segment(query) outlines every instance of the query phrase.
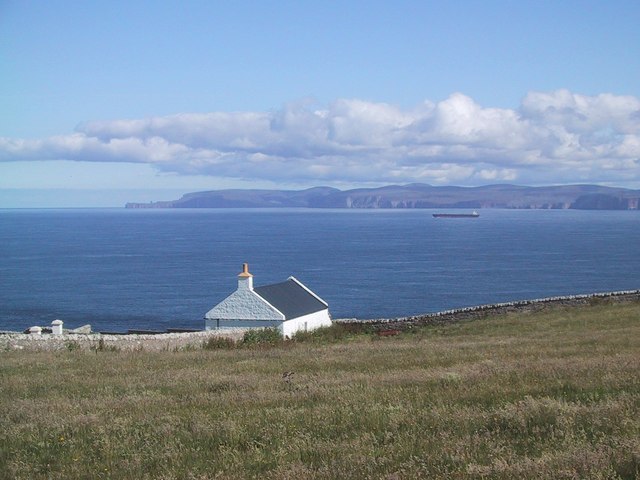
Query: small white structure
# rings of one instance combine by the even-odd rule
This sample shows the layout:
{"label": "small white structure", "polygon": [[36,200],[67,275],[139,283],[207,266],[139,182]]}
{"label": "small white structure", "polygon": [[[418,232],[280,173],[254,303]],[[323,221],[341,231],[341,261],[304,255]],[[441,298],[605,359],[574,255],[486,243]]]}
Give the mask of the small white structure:
{"label": "small white structure", "polygon": [[63,321],[58,319],[57,319],[52,322],[52,334],[58,335],[62,335],[63,331]]}
{"label": "small white structure", "polygon": [[242,272],[238,276],[238,286],[237,290],[205,314],[205,330],[243,328],[257,328],[274,327],[279,329],[284,337],[290,337],[298,331],[309,331],[325,326],[331,326],[331,321],[327,303],[315,294],[294,277],[289,277],[285,282],[253,288],[253,276],[248,269],[248,264],[244,263]]}
{"label": "small white structure", "polygon": [[33,335],[41,335],[42,329],[41,327],[37,326],[33,326],[29,328],[29,333]]}

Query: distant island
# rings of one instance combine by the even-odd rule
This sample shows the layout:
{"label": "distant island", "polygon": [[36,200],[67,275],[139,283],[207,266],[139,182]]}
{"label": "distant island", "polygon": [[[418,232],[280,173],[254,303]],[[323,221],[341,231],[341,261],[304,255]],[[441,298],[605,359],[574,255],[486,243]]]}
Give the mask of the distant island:
{"label": "distant island", "polygon": [[309,208],[407,209],[422,208],[462,208],[469,209],[492,208],[521,209],[569,209],[592,210],[639,210],[640,190],[590,185],[572,185],[537,187],[510,185],[492,185],[476,187],[435,186],[415,183],[406,185],[392,185],[381,187],[344,190],[328,187],[316,187],[303,190],[270,190],[240,189],[218,190],[189,193],[176,200],[145,203],[126,203],[125,208]]}

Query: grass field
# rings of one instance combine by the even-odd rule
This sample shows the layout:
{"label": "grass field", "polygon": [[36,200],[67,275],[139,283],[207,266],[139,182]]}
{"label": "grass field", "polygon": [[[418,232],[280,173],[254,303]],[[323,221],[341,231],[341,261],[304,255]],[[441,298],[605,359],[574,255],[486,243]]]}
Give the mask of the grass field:
{"label": "grass field", "polygon": [[269,345],[257,342],[231,348],[222,342],[209,344],[207,349],[175,352],[66,351],[62,352],[0,352],[0,475],[14,479],[65,478],[157,478],[161,479],[250,478],[296,479],[315,478],[463,478],[632,479],[640,476],[640,304],[632,303],[549,310],[543,313],[494,317],[463,324],[423,328],[390,337],[350,333],[339,327],[291,342]]}

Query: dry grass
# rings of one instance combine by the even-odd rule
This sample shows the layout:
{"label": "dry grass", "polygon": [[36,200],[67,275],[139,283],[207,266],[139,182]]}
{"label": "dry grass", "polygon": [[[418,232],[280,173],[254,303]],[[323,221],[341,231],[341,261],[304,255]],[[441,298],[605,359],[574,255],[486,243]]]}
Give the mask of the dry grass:
{"label": "dry grass", "polygon": [[293,479],[316,478],[614,478],[631,479],[640,477],[640,307],[639,303],[555,310],[528,316],[505,316],[444,327],[430,327],[384,339],[366,334],[345,335],[330,331],[278,346],[234,348],[222,344],[211,350],[172,352],[0,352],[0,473],[3,478],[29,479],[48,478],[254,478]]}

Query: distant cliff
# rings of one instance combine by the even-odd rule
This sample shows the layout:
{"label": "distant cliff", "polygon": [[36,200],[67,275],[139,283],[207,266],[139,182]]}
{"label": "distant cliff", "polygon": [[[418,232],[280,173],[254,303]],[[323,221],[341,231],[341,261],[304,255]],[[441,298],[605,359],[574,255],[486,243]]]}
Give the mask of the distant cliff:
{"label": "distant cliff", "polygon": [[347,190],[340,190],[328,187],[316,187],[304,190],[221,190],[190,193],[174,201],[143,203],[127,203],[125,208],[285,208],[289,207],[322,208],[362,208],[366,209],[427,208],[464,208],[468,209],[491,208],[534,209],[639,210],[640,190],[634,190],[593,185],[578,185],[535,187],[511,185],[493,185],[477,187],[439,187],[423,184],[409,184]]}

